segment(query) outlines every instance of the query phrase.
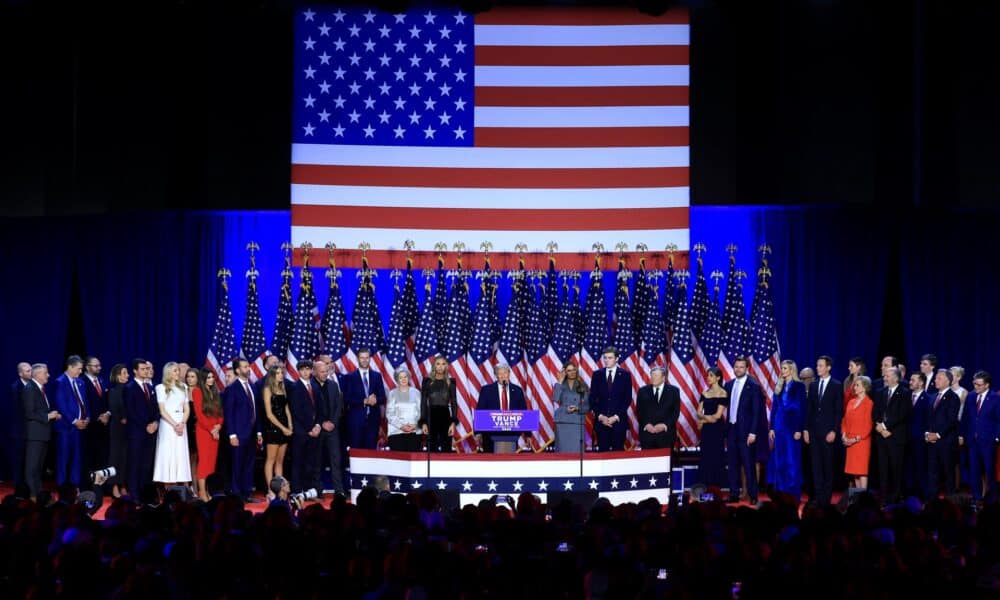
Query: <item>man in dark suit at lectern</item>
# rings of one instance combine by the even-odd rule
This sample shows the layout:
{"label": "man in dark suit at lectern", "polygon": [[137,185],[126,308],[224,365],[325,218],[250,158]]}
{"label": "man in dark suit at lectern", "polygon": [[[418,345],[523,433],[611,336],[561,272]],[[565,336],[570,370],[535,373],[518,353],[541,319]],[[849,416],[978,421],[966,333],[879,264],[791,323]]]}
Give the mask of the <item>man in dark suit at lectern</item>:
{"label": "man in dark suit at lectern", "polygon": [[627,412],[632,400],[632,379],[630,373],[618,366],[618,350],[613,347],[607,347],[602,354],[603,369],[594,371],[591,382],[589,402],[595,417],[594,427],[597,439],[598,451],[603,452],[624,450],[628,420]]}
{"label": "man in dark suit at lectern", "polygon": [[[523,389],[510,381],[510,367],[505,363],[498,363],[494,368],[495,382],[486,385],[481,388],[477,404],[477,410],[528,410]],[[485,434],[481,436],[484,451],[500,454],[516,452],[517,448],[517,441],[521,434]]]}

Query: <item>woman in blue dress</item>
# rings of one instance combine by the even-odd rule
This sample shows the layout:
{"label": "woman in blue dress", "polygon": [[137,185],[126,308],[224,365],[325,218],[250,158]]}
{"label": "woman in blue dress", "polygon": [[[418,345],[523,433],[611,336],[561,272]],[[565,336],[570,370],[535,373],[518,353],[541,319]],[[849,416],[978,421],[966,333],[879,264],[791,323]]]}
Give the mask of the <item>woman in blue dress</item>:
{"label": "woman in blue dress", "polygon": [[707,376],[709,387],[700,397],[697,418],[701,432],[699,474],[699,480],[710,486],[724,487],[727,481],[726,468],[727,463],[725,445],[728,423],[725,417],[728,404],[728,396],[721,384],[722,374],[720,369],[713,367],[708,369]]}
{"label": "woman in blue dress", "polygon": [[770,418],[769,442],[773,449],[770,455],[767,470],[767,482],[773,486],[775,491],[791,494],[797,498],[801,495],[802,480],[801,457],[801,440],[806,408],[806,392],[804,384],[799,380],[796,362],[789,360],[781,362],[781,376],[775,389]]}

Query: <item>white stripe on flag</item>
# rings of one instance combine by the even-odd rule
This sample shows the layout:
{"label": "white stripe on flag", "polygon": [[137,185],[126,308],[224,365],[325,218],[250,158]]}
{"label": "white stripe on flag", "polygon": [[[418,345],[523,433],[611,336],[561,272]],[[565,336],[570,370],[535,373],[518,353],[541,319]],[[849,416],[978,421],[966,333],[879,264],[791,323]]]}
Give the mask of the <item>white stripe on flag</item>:
{"label": "white stripe on flag", "polygon": [[574,66],[482,66],[475,66],[475,87],[621,87],[644,86],[689,86],[689,67],[684,65]]}
{"label": "white stripe on flag", "polygon": [[[389,187],[355,186],[332,186],[305,184],[291,184],[291,204],[296,205],[333,205],[367,207],[427,208],[480,208],[535,209],[545,207],[572,207],[576,209],[608,209],[609,191],[605,189],[505,189]],[[615,201],[615,209],[643,208],[688,207],[690,190],[687,186],[662,188],[629,188],[628,194]]]}
{"label": "white stripe on flag", "polygon": [[[293,144],[293,164],[389,167],[461,168],[548,168],[689,167],[689,150],[688,146],[589,148],[426,147],[417,152],[405,147],[305,144]],[[621,111],[624,120],[634,120],[641,126],[658,125],[657,118],[680,119],[687,121],[688,107],[539,108],[521,108],[513,109],[491,107],[476,109],[477,126],[583,126],[591,119],[614,119],[614,113]],[[505,111],[524,116],[524,123],[536,123],[543,117],[552,120],[546,125],[525,125],[502,116]],[[480,123],[480,112],[488,116],[495,114],[499,116],[495,123]],[[620,121],[607,126],[620,126]],[[564,119],[568,120],[566,125],[559,123]]]}
{"label": "white stripe on flag", "polygon": [[669,25],[595,25],[591,26],[527,25],[476,25],[474,33],[476,45],[483,46],[596,46],[679,45],[688,45],[690,41],[690,26],[686,24],[673,24]]}
{"label": "white stripe on flag", "polygon": [[[475,127],[517,128],[582,127],[685,127],[689,125],[689,108],[685,106],[618,106],[596,107],[501,107],[484,106],[475,108]],[[687,147],[665,147],[650,149],[655,151],[655,160],[659,162],[666,159],[674,164],[653,166],[688,166]],[[626,147],[615,147],[597,153],[617,156],[618,151],[624,153],[625,160],[606,166],[625,166],[631,149]],[[595,152],[590,148],[573,148],[587,152]],[[542,167],[555,166],[541,163],[532,166]],[[519,149],[518,152],[535,153],[526,149]]]}

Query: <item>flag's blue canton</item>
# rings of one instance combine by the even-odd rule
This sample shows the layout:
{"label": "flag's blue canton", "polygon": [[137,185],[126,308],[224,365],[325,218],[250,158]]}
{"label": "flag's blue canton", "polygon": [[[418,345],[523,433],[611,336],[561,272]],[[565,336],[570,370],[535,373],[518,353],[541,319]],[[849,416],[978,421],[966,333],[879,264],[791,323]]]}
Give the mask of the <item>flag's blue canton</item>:
{"label": "flag's blue canton", "polygon": [[647,364],[652,365],[660,355],[666,352],[666,336],[663,318],[659,311],[655,292],[650,288],[648,299],[646,303],[646,314],[643,324],[643,329],[641,333],[643,354]]}
{"label": "flag's blue canton", "polygon": [[642,348],[642,336],[644,329],[644,324],[648,311],[647,304],[652,301],[652,293],[648,284],[644,261],[640,265],[633,291],[633,303],[632,303],[634,343],[636,348]]}
{"label": "flag's blue canton", "polygon": [[227,287],[224,285],[220,295],[215,327],[210,346],[210,351],[221,366],[226,367],[237,354],[235,344],[235,338],[233,322]]}
{"label": "flag's blue canton", "polygon": [[345,328],[346,324],[346,312],[343,306],[342,294],[338,283],[332,278],[329,290],[327,302],[321,324],[325,349],[325,353],[331,356],[333,360],[337,360],[346,354],[348,348]]}
{"label": "flag's blue canton", "polygon": [[443,262],[439,259],[437,272],[435,279],[435,290],[433,300],[434,319],[436,331],[436,344],[438,348],[443,350],[446,336],[449,300],[448,287]]}
{"label": "flag's blue canton", "polygon": [[[632,315],[628,295],[628,280],[624,278],[619,278],[617,287],[614,305],[615,324],[612,344],[616,349],[622,359],[629,357],[636,349]],[[627,270],[619,269],[619,275],[628,274]]]}
{"label": "flag's blue canton", "polygon": [[738,282],[736,275],[735,260],[731,260],[727,283],[724,311],[722,323],[723,333],[721,348],[723,352],[731,361],[738,357],[747,355],[749,343],[749,327],[747,323],[744,303],[742,293],[742,287]]}
{"label": "flag's blue canton", "polygon": [[402,308],[404,320],[404,333],[407,338],[414,336],[419,318],[419,311],[412,268],[408,266],[404,282],[402,301]]}
{"label": "flag's blue canton", "polygon": [[690,311],[688,303],[686,300],[686,286],[679,286],[680,296],[679,300],[677,301],[674,319],[674,333],[672,349],[682,364],[686,365],[692,361],[694,352],[691,337],[691,328]]}
{"label": "flag's blue canton", "polygon": [[548,319],[546,324],[548,333],[551,337],[560,309],[559,289],[554,259],[550,258],[547,279],[544,285],[544,301]]}
{"label": "flag's blue canton", "polygon": [[545,307],[545,301],[544,297],[539,298],[532,289],[528,297],[528,309],[525,314],[525,353],[530,363],[535,363],[545,355],[548,349],[550,339],[547,333],[548,327],[548,319]]}
{"label": "flag's blue canton", "polygon": [[405,363],[406,351],[406,334],[404,330],[405,324],[405,318],[403,304],[403,292],[397,287],[395,291],[395,295],[391,311],[388,335],[386,342],[386,353],[387,357],[394,368],[398,368]]}
{"label": "flag's blue canton", "polygon": [[716,366],[721,346],[722,334],[722,326],[718,300],[718,291],[716,290],[714,298],[709,308],[703,331],[701,336],[698,340],[701,348],[708,362],[708,366],[712,367]]}
{"label": "flag's blue canton", "polygon": [[314,359],[320,352],[320,344],[318,332],[315,326],[314,313],[316,301],[311,284],[308,280],[302,283],[296,311],[294,315],[292,335],[289,347],[289,351],[297,361]]}
{"label": "flag's blue canton", "polygon": [[[492,337],[495,297],[495,284],[491,278],[484,277],[481,294],[476,307],[473,331],[469,354],[474,364],[480,365],[486,362],[493,354],[493,342]],[[489,274],[491,270],[487,267],[483,274]]]}
{"label": "flag's blue canton", "polygon": [[523,314],[525,309],[524,300],[525,296],[522,290],[527,284],[523,279],[515,279],[511,297],[504,321],[498,348],[506,361],[512,366],[518,363],[522,357],[524,345],[523,341],[524,321]]}
{"label": "flag's blue canton", "polygon": [[568,290],[570,306],[572,315],[573,331],[574,336],[573,341],[574,346],[578,352],[583,346],[586,329],[583,312],[580,302],[580,297],[579,288],[575,282],[572,288]]}
{"label": "flag's blue canton", "polygon": [[474,125],[474,48],[472,16],[455,10],[412,10],[394,15],[368,8],[325,8],[297,13],[295,32],[293,140],[298,143],[391,145],[420,146],[472,146]]}
{"label": "flag's blue canton", "polygon": [[774,315],[773,301],[768,287],[762,280],[757,289],[752,320],[751,349],[755,360],[759,363],[767,361],[778,352],[777,338]]}
{"label": "flag's blue canton", "polygon": [[555,352],[563,364],[567,364],[569,360],[579,349],[579,345],[575,327],[575,313],[579,311],[578,306],[575,312],[574,307],[575,298],[571,296],[568,288],[564,293],[562,302],[559,308],[552,334],[552,345]]}
{"label": "flag's blue canton", "polygon": [[267,344],[264,333],[259,305],[259,298],[255,280],[251,278],[248,283],[247,300],[247,308],[242,337],[242,355],[252,362],[267,351]]}
{"label": "flag's blue canton", "polygon": [[417,359],[422,361],[434,356],[438,353],[434,305],[434,300],[430,291],[429,282],[425,288],[426,292],[424,308],[418,323],[415,335],[415,344],[414,353]]}
{"label": "flag's blue canton", "polygon": [[606,299],[602,283],[603,277],[601,271],[591,274],[591,284],[587,294],[584,313],[585,329],[583,345],[592,359],[598,362],[608,342],[607,317],[607,310]]}
{"label": "flag's blue canton", "polygon": [[448,306],[445,340],[442,350],[450,363],[460,359],[468,351],[469,340],[465,335],[467,325],[471,319],[467,283],[464,278],[460,277],[452,284],[452,291]]}
{"label": "flag's blue canton", "polygon": [[665,286],[662,312],[665,326],[668,332],[673,330],[673,319],[676,309],[677,295],[675,281],[675,271],[673,265],[673,261],[671,260],[665,273]]}
{"label": "flag's blue canton", "polygon": [[382,351],[384,347],[384,336],[381,319],[374,292],[374,286],[366,276],[359,287],[352,313],[352,336],[351,345],[355,352],[367,348],[373,355]]}
{"label": "flag's blue canton", "polygon": [[276,319],[272,341],[271,353],[279,357],[286,356],[292,335],[293,305],[291,287],[291,277],[284,277],[280,293]]}
{"label": "flag's blue canton", "polygon": [[704,275],[703,262],[699,259],[693,295],[691,311],[691,328],[696,338],[700,339],[703,332],[710,308],[710,304],[706,279]]}

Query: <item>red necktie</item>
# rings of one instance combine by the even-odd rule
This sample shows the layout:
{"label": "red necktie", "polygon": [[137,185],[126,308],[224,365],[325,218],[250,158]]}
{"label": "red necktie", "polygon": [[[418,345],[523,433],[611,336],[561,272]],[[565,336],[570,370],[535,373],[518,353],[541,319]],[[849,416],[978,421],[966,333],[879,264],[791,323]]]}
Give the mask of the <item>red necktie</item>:
{"label": "red necktie", "polygon": [[940,403],[943,397],[944,393],[945,392],[939,392],[936,398],[935,399],[933,406],[933,410],[936,410]]}
{"label": "red necktie", "polygon": [[508,410],[508,401],[507,388],[506,384],[503,384],[502,387],[501,406],[501,410],[506,411]]}
{"label": "red necktie", "polygon": [[40,386],[39,387],[47,406],[47,408],[50,408],[50,406],[44,387]]}
{"label": "red necktie", "polygon": [[94,383],[97,393],[99,397],[103,397],[103,392],[99,379],[94,378]]}
{"label": "red necktie", "polygon": [[140,384],[141,385],[147,400],[148,402],[151,398],[150,397],[150,393],[147,383]]}
{"label": "red necktie", "polygon": [[311,385],[312,383],[304,382],[305,389],[310,399],[311,405],[315,411],[315,402]]}
{"label": "red necktie", "polygon": [[80,413],[80,418],[84,420],[87,419],[87,412],[83,401],[82,400],[79,389],[77,380],[71,380],[71,385],[74,391]]}
{"label": "red necktie", "polygon": [[977,401],[977,415],[981,410],[982,406],[985,394],[986,393],[981,393]]}
{"label": "red necktie", "polygon": [[252,414],[254,421],[256,420],[255,405],[254,397],[251,389],[248,383],[244,381],[243,386],[250,402],[252,410]]}

